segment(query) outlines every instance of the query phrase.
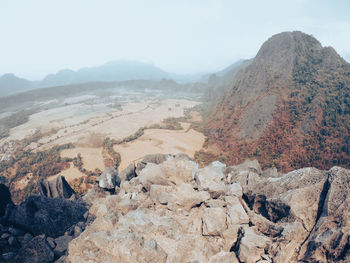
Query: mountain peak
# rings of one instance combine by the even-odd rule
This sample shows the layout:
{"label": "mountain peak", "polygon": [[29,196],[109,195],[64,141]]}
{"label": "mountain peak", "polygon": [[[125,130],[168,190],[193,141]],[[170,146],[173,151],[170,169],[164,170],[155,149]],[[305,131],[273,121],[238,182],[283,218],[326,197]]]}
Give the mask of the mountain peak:
{"label": "mountain peak", "polygon": [[208,121],[206,131],[211,139],[206,147],[210,147],[210,141],[214,144],[213,149],[219,149],[228,155],[231,163],[237,163],[245,158],[253,156],[257,157],[265,167],[276,166],[285,171],[298,167],[313,166],[326,169],[335,164],[348,166],[349,160],[349,149],[341,146],[348,144],[346,139],[349,134],[348,124],[350,120],[350,105],[347,98],[349,97],[350,65],[338,55],[332,47],[322,47],[321,43],[312,36],[298,31],[277,34],[269,38],[262,46],[251,64],[238,74],[227,93],[220,100]]}

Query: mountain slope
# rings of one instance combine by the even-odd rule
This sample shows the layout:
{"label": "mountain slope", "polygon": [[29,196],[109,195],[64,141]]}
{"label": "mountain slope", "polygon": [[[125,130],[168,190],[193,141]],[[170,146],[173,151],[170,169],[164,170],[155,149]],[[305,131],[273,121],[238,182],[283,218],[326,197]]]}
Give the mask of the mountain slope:
{"label": "mountain slope", "polygon": [[5,96],[13,94],[21,91],[25,91],[33,88],[33,84],[29,81],[21,78],[19,78],[12,74],[6,74],[1,76],[0,77],[0,96]]}
{"label": "mountain slope", "polygon": [[313,37],[301,32],[286,32],[275,35],[264,43],[252,63],[242,71],[238,73],[230,88],[221,98],[207,120],[205,131],[209,138],[206,146],[207,152],[217,156],[221,152],[229,163],[238,163],[248,157],[254,157],[258,158],[263,167],[276,166],[285,171],[306,166],[313,166],[326,169],[334,165],[350,166],[350,65],[344,60],[330,47],[324,47]]}

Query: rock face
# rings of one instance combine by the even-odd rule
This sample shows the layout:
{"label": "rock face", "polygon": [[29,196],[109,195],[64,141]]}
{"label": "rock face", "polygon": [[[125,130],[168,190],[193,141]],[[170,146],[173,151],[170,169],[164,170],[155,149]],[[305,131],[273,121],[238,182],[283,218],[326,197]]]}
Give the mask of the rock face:
{"label": "rock face", "polygon": [[75,192],[70,186],[63,176],[58,176],[56,180],[49,181],[45,179],[39,181],[38,186],[41,195],[48,197],[57,198],[65,198],[69,199],[72,195],[75,195]]}
{"label": "rock face", "polygon": [[32,196],[18,206],[7,206],[6,214],[3,220],[9,225],[13,225],[35,235],[44,234],[51,237],[57,237],[63,235],[69,227],[84,219],[84,215],[87,211],[85,204],[64,199],[59,199],[49,198],[42,196]]}
{"label": "rock face", "polygon": [[7,205],[12,203],[11,196],[9,189],[4,184],[0,184],[0,217],[4,216],[6,208]]}
{"label": "rock face", "polygon": [[149,162],[129,181],[124,179],[117,194],[102,194],[94,190],[86,195],[91,205],[89,212],[95,219],[78,237],[69,242],[67,262],[226,262],[350,262],[349,245],[349,210],[350,171],[336,166],[328,171],[322,171],[312,168],[307,168],[280,175],[275,171],[262,171],[257,161],[249,161],[237,166],[226,167],[220,163],[216,162],[207,167],[199,169],[197,164],[184,156],[169,156],[160,163]]}

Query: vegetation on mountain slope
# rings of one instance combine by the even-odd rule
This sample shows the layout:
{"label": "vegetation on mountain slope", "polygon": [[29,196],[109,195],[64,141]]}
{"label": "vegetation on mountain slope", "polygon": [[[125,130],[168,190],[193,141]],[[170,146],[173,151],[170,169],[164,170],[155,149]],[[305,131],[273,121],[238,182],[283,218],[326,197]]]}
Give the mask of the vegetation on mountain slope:
{"label": "vegetation on mountain slope", "polygon": [[229,164],[237,164],[249,157],[257,158],[264,168],[274,166],[285,171],[307,166],[312,166],[328,170],[332,166],[337,165],[350,167],[350,66],[330,47],[323,48],[319,42],[311,36],[298,32],[288,32],[275,35],[264,44],[251,65],[238,74],[230,89],[226,92],[208,118],[205,127],[206,134],[209,138],[205,146],[207,150],[200,153],[202,159],[209,161],[221,153]]}

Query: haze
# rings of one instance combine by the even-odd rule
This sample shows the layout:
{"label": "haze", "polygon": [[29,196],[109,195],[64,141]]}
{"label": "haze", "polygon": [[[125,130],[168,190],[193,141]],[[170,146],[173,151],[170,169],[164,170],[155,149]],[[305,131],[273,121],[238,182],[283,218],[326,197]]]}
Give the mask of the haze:
{"label": "haze", "polygon": [[30,1],[20,0],[1,0],[0,5],[0,30],[1,34],[0,55],[1,60],[0,75],[11,72],[21,77],[32,79],[38,79],[64,68],[77,69],[83,67],[101,65],[108,61],[120,59],[129,59],[152,63],[167,71],[177,73],[186,73],[206,72],[218,70],[241,58],[250,58],[255,55],[263,41],[272,35],[282,31],[299,30],[315,36],[326,46],[331,45],[345,58],[350,58],[350,15],[350,2],[346,0],[339,1],[302,0],[284,1],[272,0],[268,1],[254,0],[250,1],[210,0],[180,0],[176,1],[160,0],[139,1],[91,0],[34,0]]}

